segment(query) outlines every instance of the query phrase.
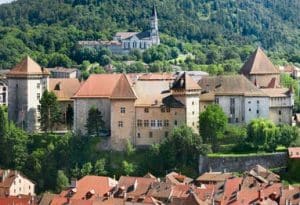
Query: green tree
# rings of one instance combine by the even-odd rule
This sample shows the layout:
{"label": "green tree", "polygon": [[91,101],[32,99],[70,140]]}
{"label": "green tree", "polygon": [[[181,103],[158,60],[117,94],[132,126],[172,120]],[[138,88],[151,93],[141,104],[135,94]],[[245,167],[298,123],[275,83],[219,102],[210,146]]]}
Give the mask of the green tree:
{"label": "green tree", "polygon": [[81,175],[81,176],[85,176],[91,174],[93,169],[93,167],[91,163],[92,162],[88,162],[84,164],[83,165],[80,171]]}
{"label": "green tree", "polygon": [[8,128],[8,124],[7,113],[5,111],[3,106],[0,106],[0,157],[0,164],[6,164],[6,160],[7,160],[9,156],[7,156],[7,151],[6,153],[7,148],[6,146],[7,140]]}
{"label": "green tree", "polygon": [[123,171],[127,176],[130,175],[135,172],[135,167],[133,163],[127,162],[125,159],[122,163],[122,167]]}
{"label": "green tree", "polygon": [[56,187],[56,191],[59,193],[63,190],[69,186],[69,180],[66,175],[65,175],[63,170],[58,170],[57,172]]}
{"label": "green tree", "polygon": [[102,159],[97,160],[94,166],[94,174],[98,175],[99,176],[105,176],[109,173],[106,170],[106,159],[104,158],[100,158]]}
{"label": "green tree", "polygon": [[248,137],[247,135],[246,143],[247,142],[251,144],[251,145],[254,149],[270,151],[274,151],[276,148],[278,140],[277,138],[279,134],[279,130],[274,123],[269,120],[265,119],[255,119],[250,122],[250,123],[247,128]]}
{"label": "green tree", "polygon": [[282,145],[286,147],[288,147],[293,144],[296,140],[296,139],[300,137],[300,132],[298,127],[293,127],[289,125],[281,125],[279,128],[278,144]]}
{"label": "green tree", "polygon": [[218,143],[218,137],[222,137],[227,125],[227,117],[220,106],[215,104],[213,105],[209,105],[205,111],[201,113],[199,118],[200,128],[200,134],[203,138],[205,143],[211,143],[213,151],[217,151]]}
{"label": "green tree", "polygon": [[52,92],[45,90],[40,101],[40,117],[41,129],[44,131],[53,131],[54,127],[61,121],[61,116],[60,107],[58,103],[56,95]]}
{"label": "green tree", "polygon": [[98,136],[100,135],[100,131],[104,129],[105,128],[105,124],[102,118],[102,113],[96,107],[92,106],[89,111],[87,120],[86,125],[86,127],[88,135],[94,135]]}

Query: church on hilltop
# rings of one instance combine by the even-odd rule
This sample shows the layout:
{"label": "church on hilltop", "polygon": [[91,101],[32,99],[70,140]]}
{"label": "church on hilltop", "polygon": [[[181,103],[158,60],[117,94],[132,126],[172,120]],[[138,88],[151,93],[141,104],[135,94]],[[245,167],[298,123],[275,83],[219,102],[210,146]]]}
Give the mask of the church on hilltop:
{"label": "church on hilltop", "polygon": [[159,33],[158,28],[158,23],[157,12],[155,6],[153,6],[152,10],[152,14],[150,18],[150,29],[145,31],[139,32],[117,32],[114,37],[112,41],[79,41],[79,46],[86,47],[96,48],[97,49],[101,47],[105,47],[109,49],[113,54],[127,54],[132,50],[137,49],[143,52],[145,50],[149,48],[154,45],[159,45],[160,43]]}

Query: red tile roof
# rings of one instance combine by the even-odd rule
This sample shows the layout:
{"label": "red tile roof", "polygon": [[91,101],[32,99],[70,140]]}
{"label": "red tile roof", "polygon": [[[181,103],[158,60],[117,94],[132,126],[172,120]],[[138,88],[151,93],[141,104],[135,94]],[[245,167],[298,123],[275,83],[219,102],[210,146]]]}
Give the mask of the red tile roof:
{"label": "red tile roof", "polygon": [[24,197],[18,198],[20,197],[0,197],[0,205],[35,205],[37,204],[35,199],[31,197]]}
{"label": "red tile roof", "polygon": [[59,101],[70,101],[71,99],[74,95],[79,89],[81,85],[81,82],[77,79],[65,78],[59,79],[61,78],[50,78],[49,81],[49,90],[54,92],[57,97]]}
{"label": "red tile roof", "polygon": [[48,75],[50,74],[48,70],[44,68],[42,68],[33,60],[28,56],[22,60],[21,63],[18,64],[12,69],[10,71],[7,75],[12,77],[15,76],[38,75]]}
{"label": "red tile roof", "polygon": [[86,82],[82,85],[78,91],[73,97],[74,98],[117,98],[136,99],[134,92],[131,87],[130,83],[127,78],[125,74],[95,74],[90,76]]}

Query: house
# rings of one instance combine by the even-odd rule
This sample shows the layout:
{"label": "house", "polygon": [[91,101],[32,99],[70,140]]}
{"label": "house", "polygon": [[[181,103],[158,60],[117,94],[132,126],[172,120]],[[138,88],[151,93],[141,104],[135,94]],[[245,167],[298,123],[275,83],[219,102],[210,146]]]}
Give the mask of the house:
{"label": "house", "polygon": [[212,172],[207,172],[203,174],[196,179],[196,184],[200,186],[202,185],[200,184],[216,184],[221,182],[225,182],[228,179],[233,177],[233,175],[232,173]]}
{"label": "house", "polygon": [[105,129],[111,131],[110,141],[112,149],[123,150],[127,140],[139,147],[148,146],[154,143],[158,143],[168,135],[174,127],[185,124],[191,127],[196,133],[198,132],[199,110],[199,97],[201,88],[190,76],[185,73],[181,73],[174,77],[169,74],[148,74],[136,75],[114,74],[105,74],[91,75],[88,80],[84,83],[73,97],[74,101],[74,130],[80,130],[84,133],[87,131],[85,127],[89,109],[94,106],[100,110],[105,124]]}
{"label": "house", "polygon": [[279,68],[280,72],[283,73],[287,74],[294,78],[295,79],[299,79],[300,77],[300,68],[294,65],[290,64],[289,65],[281,66]]}
{"label": "house", "polygon": [[261,117],[262,118],[269,118],[269,96],[250,82],[247,78],[242,75],[222,75],[220,76],[213,76],[203,77],[199,82],[199,84],[202,89],[200,100],[200,108],[201,112],[205,110],[205,106],[210,104],[215,103],[221,106],[228,118],[229,123],[239,124],[244,123],[249,123],[253,119]]}
{"label": "house", "polygon": [[110,193],[114,187],[116,187],[117,183],[118,182],[113,179],[108,177],[98,176],[84,176],[84,177],[77,181],[73,181],[70,188],[61,192],[58,196],[55,196],[52,198],[51,205],[63,205],[67,203],[76,204],[76,203],[85,204],[90,204],[92,205],[94,200],[97,200],[102,199],[108,197],[108,193]]}
{"label": "house", "polygon": [[35,197],[29,196],[23,196],[13,197],[9,196],[11,197],[0,197],[0,204],[3,205],[37,205],[37,201]]}
{"label": "house", "polygon": [[157,12],[155,6],[153,6],[151,18],[150,16],[150,25],[149,30],[144,31],[140,32],[119,32],[115,34],[112,41],[80,41],[78,42],[79,46],[90,47],[98,49],[101,47],[105,47],[109,49],[113,54],[127,54],[131,51],[135,49],[137,49],[141,51],[143,51],[149,48],[154,45],[159,45],[160,43],[158,24]]}
{"label": "house", "polygon": [[193,180],[193,179],[181,174],[174,172],[172,172],[166,175],[166,182],[171,184],[178,185],[186,185],[190,184]]}
{"label": "house", "polygon": [[[11,196],[13,197],[22,195],[27,196],[35,196],[35,183],[28,179],[28,178],[18,171],[14,170],[4,170],[0,169],[0,197],[6,197]],[[31,200],[31,199],[32,198],[28,199]]]}
{"label": "house", "polygon": [[288,152],[290,160],[291,159],[300,159],[300,147],[290,147],[289,149],[288,147]]}
{"label": "house", "polygon": [[74,68],[54,67],[56,68],[47,68],[50,73],[50,77],[53,78],[78,78],[79,80],[80,76],[80,71],[78,69]]}
{"label": "house", "polygon": [[281,191],[281,195],[279,203],[279,205],[299,205],[300,203],[300,187],[295,187],[290,185],[286,187],[283,187]]}

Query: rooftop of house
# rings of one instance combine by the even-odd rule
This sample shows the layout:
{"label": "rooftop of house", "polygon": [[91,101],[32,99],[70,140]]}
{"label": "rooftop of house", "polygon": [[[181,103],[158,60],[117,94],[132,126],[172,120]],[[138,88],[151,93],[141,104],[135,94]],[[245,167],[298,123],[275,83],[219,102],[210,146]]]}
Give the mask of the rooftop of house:
{"label": "rooftop of house", "polygon": [[0,204],[3,205],[37,205],[37,201],[34,197],[28,196],[23,196],[13,197],[9,196],[11,197],[0,197]]}
{"label": "rooftop of house", "polygon": [[177,185],[177,184],[181,185],[179,184],[188,184],[192,182],[193,180],[193,179],[179,173],[175,172],[172,172],[166,175],[166,182],[170,182],[169,183]]}
{"label": "rooftop of house", "polygon": [[223,182],[227,180],[227,179],[232,177],[233,175],[234,174],[230,173],[214,172],[207,172],[203,174],[196,179],[196,181],[198,181],[202,183],[212,183]]}
{"label": "rooftop of house", "polygon": [[257,165],[248,172],[245,173],[247,174],[254,177],[262,182],[266,183],[273,182],[280,182],[280,176],[263,167],[259,165]]}
{"label": "rooftop of house", "polygon": [[197,84],[197,82],[193,80],[193,79],[188,73],[184,72],[178,74],[176,79],[174,81],[171,87],[171,89],[175,90],[179,89],[190,90],[201,90],[201,86]]}
{"label": "rooftop of house", "polygon": [[249,81],[245,76],[241,75],[222,75],[220,76],[211,76],[203,77],[199,82],[200,87],[201,85],[202,91],[202,95],[208,93],[212,93],[215,95],[221,95],[219,96],[228,95],[248,96],[263,97],[267,97],[267,95]]}
{"label": "rooftop of house", "polygon": [[13,68],[10,71],[7,75],[9,77],[18,76],[37,75],[48,75],[50,74],[48,70],[46,68],[42,68],[41,66],[28,56],[27,56],[18,64]]}
{"label": "rooftop of house", "polygon": [[282,191],[282,197],[280,197],[279,205],[286,205],[288,200],[291,204],[300,204],[300,187],[296,187],[292,186],[289,185],[289,186],[283,188]]}
{"label": "rooftop of house", "polygon": [[136,96],[134,91],[131,86],[130,82],[125,74],[93,74],[88,78],[76,93],[73,97],[74,98],[99,98],[120,99],[136,99]]}
{"label": "rooftop of house", "polygon": [[288,88],[261,88],[261,92],[262,91],[267,95],[272,98],[275,97],[286,97],[290,96],[291,92],[292,91]]}
{"label": "rooftop of house", "polygon": [[288,150],[289,158],[294,159],[300,159],[300,147],[292,147],[288,148]]}
{"label": "rooftop of house", "polygon": [[73,186],[66,190],[62,192],[61,192],[59,196],[54,197],[52,201],[56,202],[58,204],[65,201],[69,198],[73,200],[84,200],[86,201],[94,199],[97,197],[103,197],[115,187],[117,183],[118,182],[108,177],[98,176],[90,176],[90,175],[84,177],[77,181],[76,182]]}
{"label": "rooftop of house", "polygon": [[279,71],[273,64],[267,56],[260,47],[258,47],[241,69],[241,74],[243,74],[247,76],[255,74],[279,74]]}
{"label": "rooftop of house", "polygon": [[79,89],[82,84],[78,79],[64,78],[61,79],[57,78],[50,78],[49,81],[49,90],[54,92],[57,97],[58,101],[70,101],[72,97]]}
{"label": "rooftop of house", "polygon": [[122,39],[126,39],[131,37],[139,33],[137,32],[117,32],[115,35],[115,37]]}

